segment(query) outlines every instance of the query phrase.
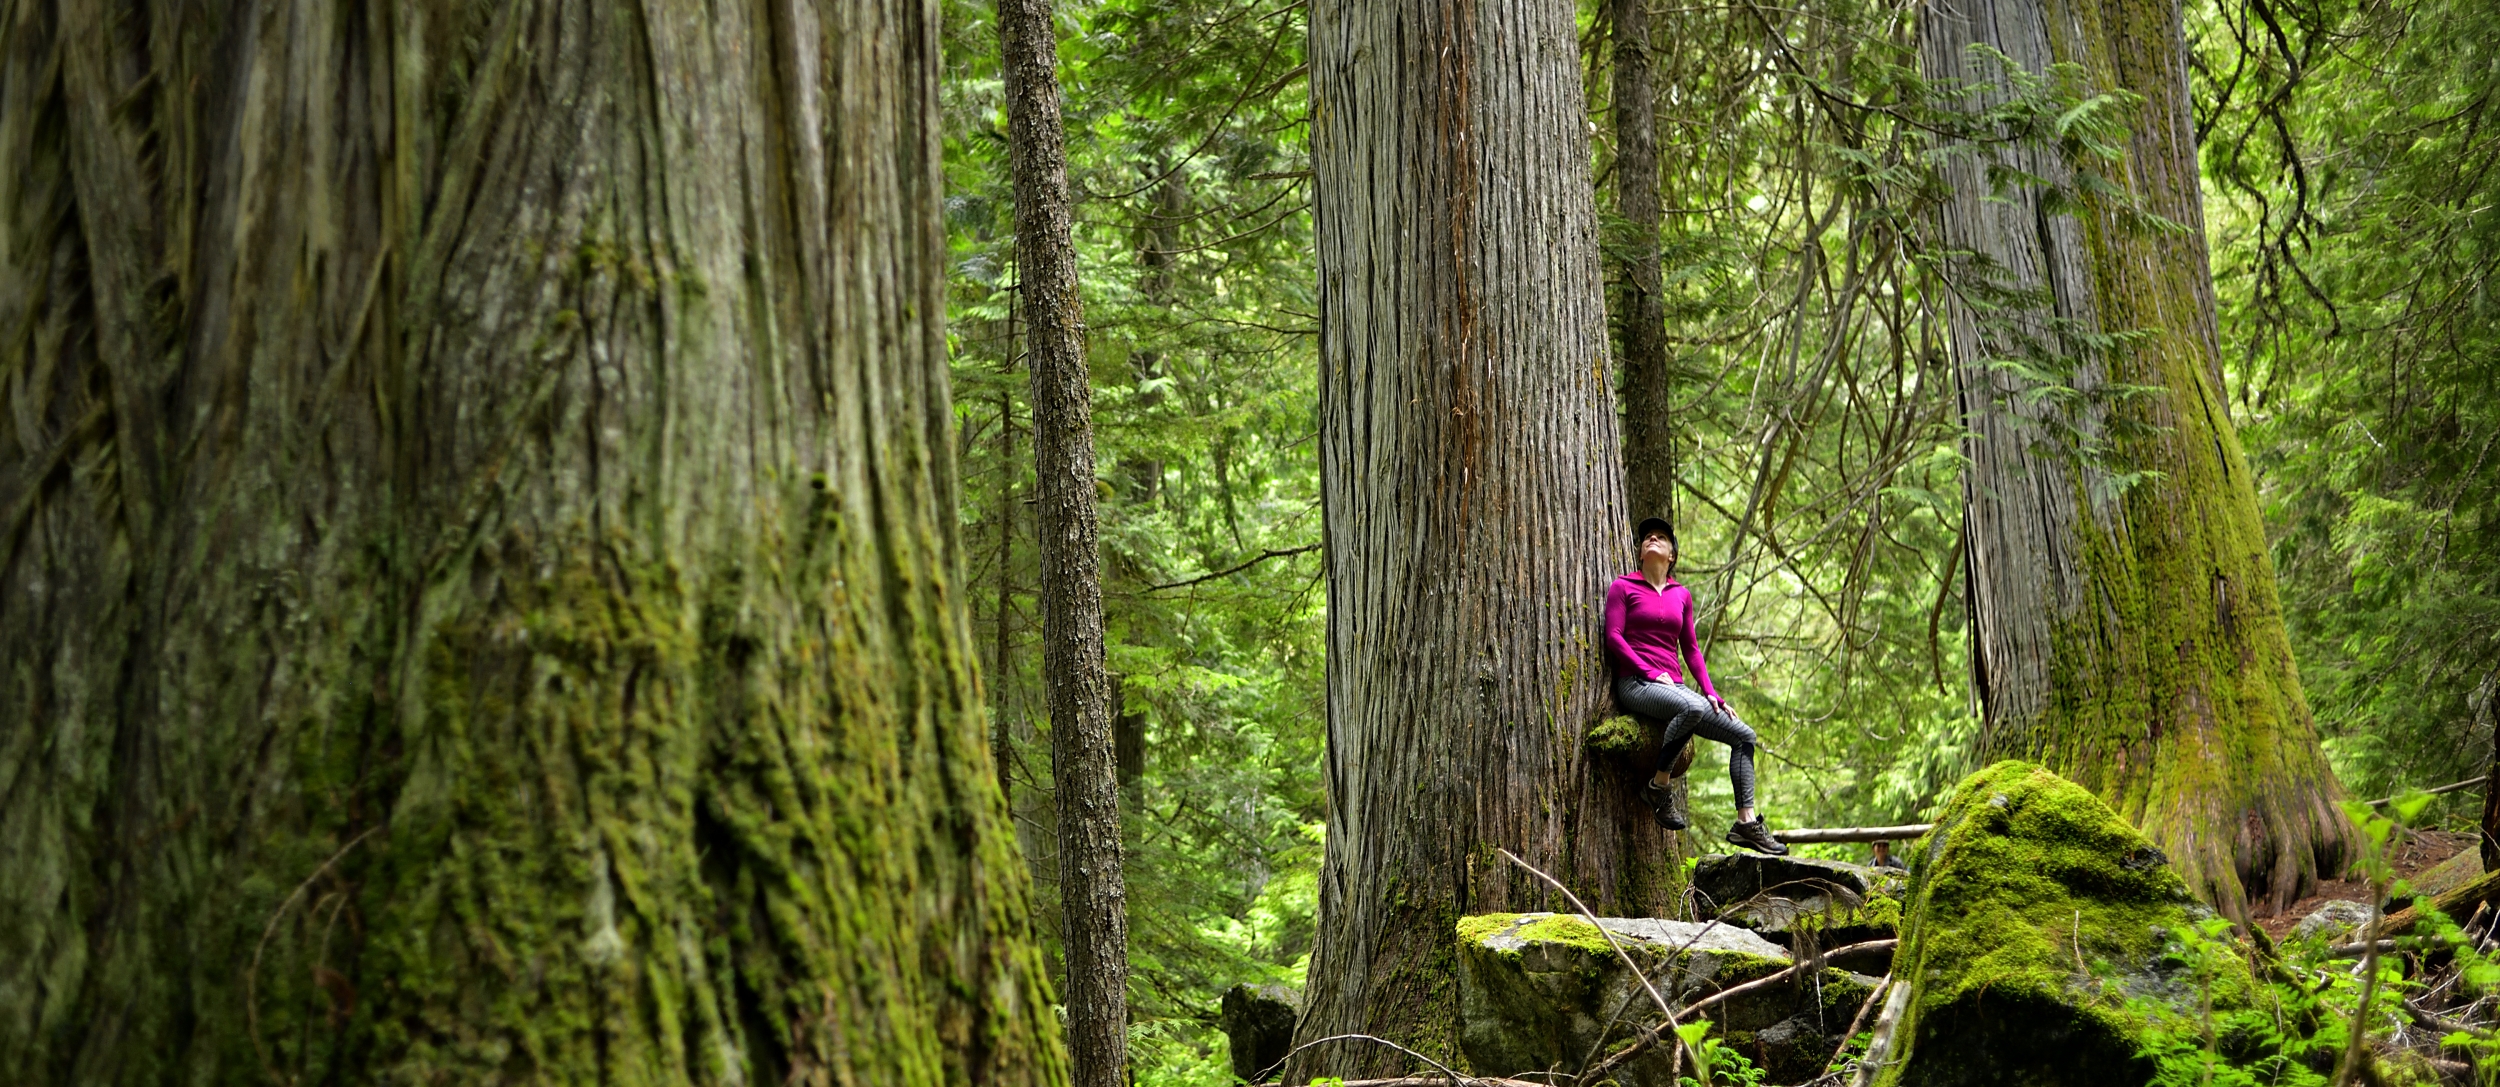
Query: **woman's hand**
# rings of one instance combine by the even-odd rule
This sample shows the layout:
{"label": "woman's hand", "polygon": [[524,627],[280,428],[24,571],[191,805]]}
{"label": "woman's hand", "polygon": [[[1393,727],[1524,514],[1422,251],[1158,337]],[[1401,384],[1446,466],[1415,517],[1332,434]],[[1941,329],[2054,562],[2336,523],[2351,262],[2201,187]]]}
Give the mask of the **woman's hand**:
{"label": "woman's hand", "polygon": [[1711,704],[1720,714],[1733,718],[1733,714],[1724,698],[1714,693],[1708,697]]}

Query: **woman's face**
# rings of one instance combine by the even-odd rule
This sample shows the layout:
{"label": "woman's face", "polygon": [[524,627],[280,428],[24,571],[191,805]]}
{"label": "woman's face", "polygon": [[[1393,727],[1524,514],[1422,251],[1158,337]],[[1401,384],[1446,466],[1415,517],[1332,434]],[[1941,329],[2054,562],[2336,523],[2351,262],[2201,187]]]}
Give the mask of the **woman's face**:
{"label": "woman's face", "polygon": [[1645,566],[1653,557],[1663,559],[1671,569],[1676,559],[1675,545],[1665,533],[1653,532],[1645,535],[1641,541],[1640,560]]}

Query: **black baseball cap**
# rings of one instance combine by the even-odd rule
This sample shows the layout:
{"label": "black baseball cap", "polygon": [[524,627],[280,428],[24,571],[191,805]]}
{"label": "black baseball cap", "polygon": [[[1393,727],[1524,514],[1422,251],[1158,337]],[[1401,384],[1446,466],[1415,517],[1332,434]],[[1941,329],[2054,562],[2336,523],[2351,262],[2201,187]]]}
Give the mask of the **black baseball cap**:
{"label": "black baseball cap", "polygon": [[1643,519],[1637,524],[1634,535],[1634,543],[1636,550],[1647,536],[1654,532],[1663,533],[1680,552],[1680,544],[1677,540],[1675,529],[1669,521],[1660,517],[1652,516]]}

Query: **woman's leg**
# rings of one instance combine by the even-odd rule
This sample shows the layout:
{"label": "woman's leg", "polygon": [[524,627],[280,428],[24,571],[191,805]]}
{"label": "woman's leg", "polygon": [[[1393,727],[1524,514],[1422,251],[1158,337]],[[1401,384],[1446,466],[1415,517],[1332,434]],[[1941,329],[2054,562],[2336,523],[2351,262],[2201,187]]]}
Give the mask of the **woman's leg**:
{"label": "woman's leg", "polygon": [[1637,680],[1618,680],[1616,691],[1619,708],[1664,722],[1664,732],[1654,778],[1664,778],[1678,755],[1694,734],[1729,745],[1730,778],[1740,820],[1752,819],[1757,779],[1753,757],[1757,736],[1749,727],[1729,713],[1720,713],[1704,696],[1680,684]]}
{"label": "woman's leg", "polygon": [[1622,679],[1616,683],[1616,703],[1624,711],[1661,722],[1663,730],[1659,753],[1652,779],[1662,781],[1669,777],[1671,768],[1700,723],[1697,719],[1713,712],[1706,699],[1682,685],[1648,680]]}

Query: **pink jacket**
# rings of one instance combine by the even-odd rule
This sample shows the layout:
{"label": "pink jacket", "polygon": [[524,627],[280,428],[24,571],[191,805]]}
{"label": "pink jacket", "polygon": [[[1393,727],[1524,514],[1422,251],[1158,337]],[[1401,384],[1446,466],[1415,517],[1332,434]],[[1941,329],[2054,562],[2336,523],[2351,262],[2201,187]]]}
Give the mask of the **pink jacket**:
{"label": "pink jacket", "polygon": [[1606,647],[1618,678],[1664,679],[1683,683],[1687,664],[1696,680],[1692,685],[1708,697],[1716,698],[1695,635],[1691,592],[1671,579],[1663,591],[1654,589],[1638,571],[1618,577],[1609,587],[1604,608]]}

